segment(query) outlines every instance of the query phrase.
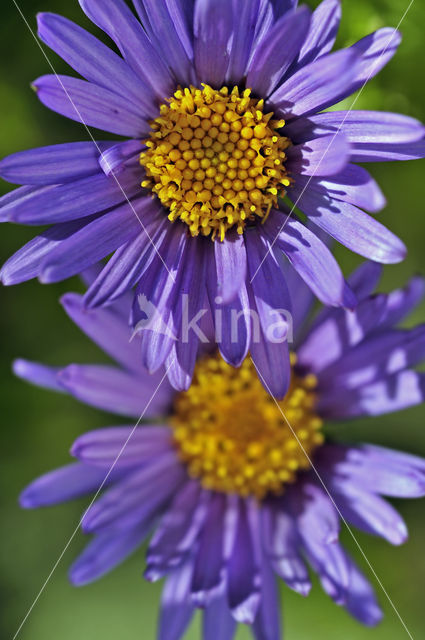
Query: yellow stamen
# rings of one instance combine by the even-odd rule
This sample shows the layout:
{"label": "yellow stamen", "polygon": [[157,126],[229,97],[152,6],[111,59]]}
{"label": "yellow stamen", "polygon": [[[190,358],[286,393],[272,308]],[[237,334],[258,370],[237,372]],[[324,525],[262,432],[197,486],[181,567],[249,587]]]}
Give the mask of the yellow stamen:
{"label": "yellow stamen", "polygon": [[282,495],[285,484],[294,482],[297,472],[309,467],[308,459],[316,448],[323,443],[322,422],[315,410],[317,380],[312,375],[302,377],[293,370],[291,386],[285,398],[278,403],[297,437],[295,437],[274,400],[263,388],[251,360],[246,358],[240,369],[234,369],[217,356],[209,356],[198,362],[192,385],[188,391],[177,396],[174,412],[171,423],[174,430],[174,441],[180,459],[187,465],[188,473],[199,480],[204,488],[217,491],[255,497],[260,500],[268,494]]}
{"label": "yellow stamen", "polygon": [[188,225],[192,236],[202,235],[223,240],[227,231],[233,227],[241,235],[247,223],[265,219],[273,206],[277,206],[278,196],[285,196],[285,188],[291,183],[284,165],[286,158],[285,151],[291,144],[290,140],[276,133],[286,123],[282,120],[272,120],[272,114],[264,114],[264,101],[252,98],[249,88],[242,92],[236,87],[230,92],[226,86],[218,91],[205,84],[201,90],[193,87],[178,90],[170,100],[160,108],[160,117],[151,123],[152,135],[145,143],[148,149],[140,155],[140,163],[145,169],[146,177],[141,186],[150,189],[173,214],[168,218],[173,222],[179,219]]}

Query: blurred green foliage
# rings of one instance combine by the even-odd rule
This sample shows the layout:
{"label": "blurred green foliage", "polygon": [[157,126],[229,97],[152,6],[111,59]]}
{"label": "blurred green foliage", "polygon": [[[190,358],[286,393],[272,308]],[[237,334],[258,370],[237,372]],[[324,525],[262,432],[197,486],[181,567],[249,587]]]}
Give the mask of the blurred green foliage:
{"label": "blurred green foliage", "polygon": [[[33,477],[68,461],[68,450],[74,438],[84,431],[111,423],[111,417],[83,406],[69,398],[29,387],[13,377],[9,365],[17,355],[52,364],[66,364],[72,361],[97,362],[103,357],[66,318],[56,299],[66,291],[82,287],[77,279],[48,287],[32,282],[0,291],[2,347],[0,374],[3,425],[1,478],[4,503],[0,571],[2,637],[11,639],[79,521],[85,501],[30,513],[21,511],[16,503],[19,492]],[[71,588],[66,579],[67,567],[84,544],[83,536],[77,533],[18,637],[24,640],[44,640],[55,637],[65,640],[115,640],[154,639],[160,587],[142,582],[143,550],[100,582],[82,589]],[[11,0],[3,0],[0,26],[3,70],[0,83],[1,155],[29,147],[88,138],[82,127],[44,109],[30,90],[31,80],[50,71],[48,64]],[[403,548],[391,549],[386,543],[359,534],[358,540],[413,637],[424,637],[423,594],[425,563],[422,540],[425,527],[424,502],[396,503],[405,517],[412,537]],[[425,197],[424,164],[419,162],[371,167],[388,198],[388,205],[379,218],[405,240],[410,254],[403,264],[385,269],[384,289],[402,284],[412,273],[425,271],[423,201]],[[355,107],[399,111],[425,120],[425,103],[423,89],[423,31],[425,24],[425,4],[416,0],[402,23],[403,43],[397,56],[360,96]],[[396,640],[408,636],[378,584],[377,588],[386,618],[376,630],[363,629],[325,597],[316,583],[311,596],[305,600],[282,587],[282,601],[287,638],[293,639]],[[422,407],[376,420],[364,420],[332,427],[333,435],[345,441],[374,441],[425,455],[424,412]],[[338,44],[345,47],[380,26],[397,26],[407,6],[407,0],[343,0],[343,20]],[[76,0],[18,0],[19,6],[33,29],[36,11],[55,11],[90,27]],[[33,235],[31,228],[2,226],[1,262]],[[347,273],[360,261],[346,249],[337,248],[337,256]],[[367,575],[371,573],[346,531],[343,537]],[[63,62],[49,51],[49,58],[58,72],[68,72]],[[186,636],[190,640],[201,637],[197,621]],[[248,638],[247,630],[241,629],[237,638]],[[415,315],[416,322],[423,318],[423,307]]]}

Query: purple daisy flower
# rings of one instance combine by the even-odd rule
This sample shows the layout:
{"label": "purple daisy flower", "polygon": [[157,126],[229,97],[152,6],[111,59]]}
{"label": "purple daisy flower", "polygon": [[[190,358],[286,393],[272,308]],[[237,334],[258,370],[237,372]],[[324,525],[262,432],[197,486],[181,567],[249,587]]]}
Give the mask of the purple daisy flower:
{"label": "purple daisy flower", "polygon": [[[123,0],[79,0],[85,14],[115,42],[121,57],[86,31],[59,15],[39,15],[39,37],[85,79],[48,74],[33,82],[42,104],[71,119],[128,139],[122,142],[110,141],[74,143],[21,152],[0,162],[0,173],[7,181],[26,185],[2,198],[1,219],[22,224],[51,226],[14,255],[2,268],[2,281],[9,286],[38,276],[44,284],[63,280],[111,256],[84,298],[87,308],[109,304],[129,289],[137,289],[130,322],[135,326],[145,317],[139,301],[147,299],[178,340],[152,330],[143,333],[142,362],[151,373],[171,364],[173,383],[179,391],[190,386],[199,337],[191,333],[189,348],[181,336],[182,296],[189,293],[189,315],[210,306],[213,320],[217,309],[223,316],[222,356],[230,365],[240,366],[250,349],[253,356],[286,362],[284,374],[275,383],[279,398],[287,392],[290,353],[264,339],[275,319],[268,311],[292,308],[281,262],[286,258],[325,305],[353,308],[357,302],[331,252],[321,238],[322,231],[366,258],[383,263],[398,263],[406,253],[402,242],[362,210],[376,212],[384,206],[384,197],[370,174],[355,162],[406,160],[424,156],[424,127],[412,118],[390,113],[324,111],[359,89],[391,59],[401,39],[393,29],[380,29],[347,49],[331,53],[340,20],[339,0],[325,0],[313,13],[293,0],[134,0],[139,22]],[[242,314],[255,310],[261,318],[261,344],[251,349],[252,333],[246,325],[237,341],[229,340],[229,303]],[[285,195],[307,215],[307,225],[283,203]]]}
{"label": "purple daisy flower", "polygon": [[[139,547],[151,532],[145,577],[152,582],[166,576],[161,608],[158,639],[177,640],[182,637],[196,607],[204,608],[204,639],[232,639],[237,622],[249,624],[256,639],[280,640],[281,636],[276,575],[297,592],[307,596],[311,586],[307,565],[315,571],[328,595],[366,626],[378,623],[382,615],[371,585],[338,541],[341,521],[399,546],[408,538],[402,518],[382,496],[413,498],[425,495],[425,459],[368,444],[349,446],[324,441],[323,422],[398,410],[424,401],[425,377],[413,369],[425,356],[425,326],[406,330],[395,327],[424,295],[424,280],[415,277],[406,288],[386,295],[371,295],[381,269],[374,263],[365,263],[349,280],[360,301],[356,312],[325,308],[313,319],[292,357],[292,384],[283,401],[274,400],[263,388],[249,358],[236,370],[215,355],[206,354],[197,361],[193,384],[188,392],[175,393],[165,377],[147,375],[128,343],[124,304],[86,311],[81,295],[67,294],[62,301],[71,318],[121,366],[73,366],[58,370],[20,360],[15,363],[16,374],[36,384],[67,392],[87,403],[116,413],[139,418],[136,426],[109,427],[80,436],[70,450],[77,462],[41,477],[24,490],[20,503],[26,508],[46,506],[95,492],[95,497],[82,519],[82,530],[95,536],[71,568],[71,582],[80,586],[101,577]],[[298,319],[306,318],[306,305],[300,302]],[[140,414],[151,423],[139,426]]]}

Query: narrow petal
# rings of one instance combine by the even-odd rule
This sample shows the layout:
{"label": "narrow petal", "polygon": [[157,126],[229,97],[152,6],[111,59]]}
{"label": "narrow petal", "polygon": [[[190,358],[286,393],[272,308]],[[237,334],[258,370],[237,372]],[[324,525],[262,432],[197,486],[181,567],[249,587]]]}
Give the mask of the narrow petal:
{"label": "narrow petal", "polygon": [[181,563],[193,548],[199,533],[204,524],[210,501],[210,495],[202,490],[198,481],[187,481],[176,494],[173,501],[160,521],[152,538],[147,552],[145,578],[150,581],[156,581]]}
{"label": "narrow petal", "polygon": [[170,401],[164,397],[167,393],[161,393],[161,389],[154,395],[148,375],[144,385],[137,376],[108,365],[71,365],[60,371],[59,380],[68,392],[81,401],[85,403],[115,414],[140,418],[141,414],[145,417],[153,417],[164,413]]}
{"label": "narrow petal", "polygon": [[[292,265],[318,298],[326,305],[341,306],[352,308],[356,305],[356,299],[346,283],[341,269],[330,251],[320,239],[298,220],[293,217],[289,218],[276,211],[272,211],[264,227],[269,236],[271,241],[275,240],[276,246],[283,251]],[[296,292],[293,303],[296,303],[298,292]]]}
{"label": "narrow petal", "polygon": [[66,501],[97,491],[104,481],[106,476],[105,470],[89,466],[79,463],[73,463],[46,474],[40,477],[30,484],[20,495],[20,505],[25,508],[35,508],[57,504]]}
{"label": "narrow petal", "polygon": [[229,234],[231,235],[222,242],[214,242],[215,261],[217,272],[217,295],[221,297],[224,303],[231,302],[236,295],[242,284],[245,280],[247,268],[246,248],[243,235],[235,234]]}
{"label": "narrow petal", "polygon": [[321,179],[317,184],[317,188],[329,194],[331,198],[341,200],[372,213],[376,213],[382,210],[386,204],[386,200],[379,186],[369,173],[363,168],[349,163],[342,172],[325,179]]}
{"label": "narrow petal", "polygon": [[127,141],[114,144],[103,151],[99,159],[99,163],[106,176],[118,176],[121,172],[138,164],[140,153],[146,148],[140,140],[127,140]]}
{"label": "narrow petal", "polygon": [[114,93],[131,102],[146,115],[154,115],[154,109],[153,96],[149,96],[149,88],[121,58],[94,36],[66,18],[52,13],[42,13],[37,16],[39,37],[45,43],[72,67],[76,71],[87,80]]}
{"label": "narrow petal", "polygon": [[368,491],[346,483],[341,483],[338,488],[338,493],[332,491],[332,495],[343,518],[352,525],[366,533],[379,536],[385,539],[390,543],[396,545],[400,545],[406,542],[408,535],[406,526],[403,520],[396,510],[386,501]]}
{"label": "narrow petal", "polygon": [[321,135],[342,132],[348,140],[356,149],[358,145],[382,145],[382,150],[387,145],[412,143],[422,139],[425,134],[425,128],[423,124],[414,118],[399,114],[385,112],[355,110],[351,111],[331,111],[315,115],[307,119],[301,118],[290,123],[285,128],[285,134],[298,143],[304,142]]}
{"label": "narrow petal", "polygon": [[346,608],[351,615],[364,625],[371,626],[375,626],[381,622],[383,615],[376,598],[373,588],[365,577],[356,566],[353,561],[349,560],[349,571],[350,575],[349,580],[350,587],[347,594]]}
{"label": "narrow petal", "polygon": [[22,224],[40,225],[65,222],[95,214],[103,210],[111,208],[140,193],[140,179],[137,171],[130,171],[120,175],[119,180],[105,176],[103,172],[71,182],[42,190],[32,196],[15,205],[11,218],[15,222]]}
{"label": "narrow petal", "polygon": [[225,498],[222,494],[216,493],[212,498],[209,505],[207,516],[199,536],[197,550],[193,560],[194,564],[194,570],[191,591],[192,599],[196,606],[205,606],[211,602],[212,595],[219,586],[223,579],[224,561],[223,552],[224,554],[224,521],[226,503]]}
{"label": "narrow petal", "polygon": [[6,181],[17,184],[47,185],[72,182],[99,173],[99,159],[100,153],[115,144],[106,142],[75,142],[38,148],[16,153],[7,157],[0,161],[0,176]]}
{"label": "narrow petal", "polygon": [[406,287],[392,291],[388,294],[385,315],[379,326],[394,326],[403,321],[419,304],[425,298],[425,279],[421,276],[414,276],[408,283]]}
{"label": "narrow petal", "polygon": [[132,0],[150,39],[155,45],[158,52],[172,71],[177,83],[187,87],[195,80],[193,72],[193,48],[192,39],[189,33],[189,27],[187,19],[187,10],[179,0],[168,0],[160,3],[155,0]]}
{"label": "narrow petal", "polygon": [[270,100],[279,114],[287,121],[297,117],[309,115],[335,104],[339,95],[350,87],[355,74],[355,64],[357,57],[355,52],[348,50],[343,50],[322,57],[299,70],[287,80],[271,95]]}
{"label": "narrow petal", "polygon": [[317,190],[313,179],[307,188],[303,192],[299,179],[295,186],[288,191],[291,198],[304,213],[310,217],[311,221],[342,244],[353,251],[369,259],[386,264],[398,263],[404,259],[407,251],[405,245],[393,234],[382,225],[358,208],[348,203],[333,199]]}
{"label": "narrow petal", "polygon": [[230,303],[223,305],[215,303],[215,299],[210,298],[216,322],[216,333],[215,337],[222,356],[228,363],[235,367],[239,367],[245,359],[248,353],[250,347],[252,334],[251,327],[251,320],[257,325],[254,329],[254,334],[259,335],[259,329],[257,318],[253,317],[253,312],[250,306],[246,283],[242,283],[235,299]]}
{"label": "narrow petal", "polygon": [[335,42],[341,18],[341,5],[340,0],[323,0],[313,13],[309,30],[300,53],[297,63],[297,69],[312,62],[319,57],[330,52]]}
{"label": "narrow petal", "polygon": [[[229,84],[237,85],[241,78],[245,76],[253,44],[261,7],[261,0],[251,0],[247,2],[244,0],[232,0],[233,15],[238,19],[233,18],[233,37],[232,39],[226,81]],[[252,86],[248,82],[246,86]]]}
{"label": "narrow petal", "polygon": [[147,527],[141,529],[137,528],[117,535],[116,533],[108,533],[97,536],[89,544],[71,567],[69,573],[70,582],[76,586],[82,586],[90,583],[100,578],[112,570],[121,563],[138,548],[140,547],[148,533]]}
{"label": "narrow petal", "polygon": [[64,392],[64,388],[58,379],[59,368],[46,366],[41,364],[21,359],[18,359],[13,362],[13,373],[18,377],[36,386],[59,392]]}
{"label": "narrow petal", "polygon": [[84,463],[108,469],[113,465],[118,464],[120,469],[139,466],[152,458],[157,457],[171,449],[172,445],[171,431],[168,427],[159,425],[151,426],[142,425],[136,428],[132,427],[111,427],[86,433],[78,438],[74,443],[71,449],[71,454],[80,461]]}
{"label": "narrow petal", "polygon": [[272,93],[298,54],[305,39],[310,23],[310,12],[305,6],[297,11],[284,14],[256,46],[254,53],[249,65],[246,83],[256,94],[267,97]]}
{"label": "narrow petal", "polygon": [[[143,526],[143,522],[150,522],[152,518],[170,498],[173,493],[183,480],[185,472],[177,460],[173,451],[155,459],[140,469],[134,471],[103,493],[85,513],[82,523],[83,530],[88,533],[99,532],[103,530],[125,531],[131,526]],[[155,485],[155,493],[151,490]]]}
{"label": "narrow petal", "polygon": [[328,495],[321,487],[306,482],[293,488],[291,495],[291,501],[296,504],[293,504],[298,528],[302,537],[306,536],[321,544],[333,544],[339,539],[340,523],[338,514],[331,500]]}
{"label": "narrow petal", "polygon": [[138,216],[142,214],[145,203],[143,198],[130,204],[126,203],[112,211],[88,223],[75,233],[56,246],[48,255],[41,265],[41,274],[40,278],[43,283],[50,283],[60,281],[83,271],[106,256],[140,232],[141,224]]}
{"label": "narrow petal", "polygon": [[75,221],[55,225],[44,231],[38,236],[22,247],[4,264],[0,272],[2,283],[7,286],[20,283],[38,277],[41,271],[41,266],[44,259],[57,247],[64,241],[83,228],[87,224],[87,220]]}
{"label": "narrow petal", "polygon": [[362,416],[367,415],[381,415],[405,409],[422,403],[425,398],[425,374],[410,370],[406,370],[378,381],[353,390],[342,392],[336,397],[333,393],[322,395],[317,409],[329,418],[336,419]]}
{"label": "narrow petal", "polygon": [[236,631],[236,621],[230,613],[225,595],[221,595],[215,598],[206,608],[203,617],[203,640],[231,640],[233,639]]}
{"label": "narrow petal", "polygon": [[195,65],[198,77],[204,82],[211,85],[218,90],[224,83],[229,63],[231,37],[233,32],[233,17],[227,0],[198,0],[195,5],[194,24],[194,47]]}
{"label": "narrow petal", "polygon": [[[124,321],[120,309],[116,306],[111,306],[107,308],[87,309],[82,296],[74,293],[69,293],[61,298],[61,303],[70,318],[91,340],[100,346],[102,350],[127,369],[144,375],[148,381],[148,373],[142,369],[139,352],[130,341],[131,333],[128,323]],[[157,385],[152,382],[152,390]]]}
{"label": "narrow petal", "polygon": [[353,145],[351,158],[353,162],[370,162],[393,161],[407,161],[425,158],[425,139],[423,138],[418,141],[407,144],[405,143],[389,144],[385,145],[379,144],[361,143]]}
{"label": "narrow petal", "polygon": [[116,0],[112,3],[107,0],[79,0],[81,7],[91,21],[108,34],[118,47],[127,63],[143,81],[150,100],[150,94],[163,101],[173,94],[175,83],[167,66],[159,53],[154,46],[140,23],[123,0]]}
{"label": "narrow petal", "polygon": [[260,601],[260,576],[254,546],[253,534],[245,503],[240,503],[239,508],[237,531],[234,546],[228,564],[228,576],[227,581],[229,606],[235,619],[241,623],[252,624],[255,619]]}
{"label": "narrow petal", "polygon": [[287,150],[288,168],[293,174],[299,174],[311,176],[332,176],[341,172],[346,166],[349,160],[350,152],[350,148],[348,142],[343,134],[335,134],[332,136],[324,136],[314,139],[302,144],[293,146]]}
{"label": "narrow petal", "polygon": [[261,564],[261,601],[260,606],[253,624],[253,634],[256,640],[281,640],[282,636],[280,614],[280,606],[279,595],[275,577],[269,562],[264,557]]}
{"label": "narrow petal", "polygon": [[351,274],[348,281],[350,286],[357,296],[359,300],[363,300],[373,293],[378,285],[382,274],[382,266],[378,263],[370,261],[365,261]]}
{"label": "narrow petal", "polygon": [[190,587],[192,576],[192,565],[190,560],[168,576],[162,594],[159,623],[158,640],[180,640],[184,635],[194,613],[194,608],[190,600]]}
{"label": "narrow petal", "polygon": [[93,127],[119,135],[138,138],[142,138],[149,134],[149,127],[141,109],[137,112],[136,108],[124,98],[109,90],[79,79],[67,76],[47,75],[38,79],[32,84],[41,102],[47,107],[64,116],[90,127]]}

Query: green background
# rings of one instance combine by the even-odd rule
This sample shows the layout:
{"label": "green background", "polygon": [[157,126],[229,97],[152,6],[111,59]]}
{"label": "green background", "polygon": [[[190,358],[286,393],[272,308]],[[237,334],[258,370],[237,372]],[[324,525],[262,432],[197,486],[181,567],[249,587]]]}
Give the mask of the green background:
{"label": "green background", "polygon": [[[2,349],[0,376],[3,426],[1,475],[3,504],[0,581],[2,638],[12,638],[78,523],[85,501],[33,512],[20,511],[16,501],[20,490],[37,475],[68,461],[68,448],[79,433],[112,423],[114,419],[64,396],[33,388],[12,377],[10,365],[15,356],[56,364],[100,361],[102,357],[65,316],[57,301],[62,292],[82,287],[77,279],[57,285],[43,286],[35,282],[0,290]],[[83,535],[77,533],[19,634],[22,640],[74,639],[154,639],[160,585],[147,585],[142,579],[143,549],[100,582],[76,590],[67,581],[67,567],[83,546]],[[0,83],[1,155],[35,146],[88,138],[82,127],[44,109],[28,86],[38,76],[51,71],[12,1],[3,0],[0,26],[3,70]],[[395,502],[409,524],[410,541],[401,548],[390,548],[386,542],[358,534],[359,542],[414,639],[425,636],[424,604],[425,560],[423,537],[425,529],[424,502]],[[383,284],[384,290],[402,284],[413,272],[424,272],[424,163],[374,165],[372,169],[390,202],[379,218],[405,241],[410,251],[405,263],[386,268]],[[425,104],[423,92],[423,30],[425,26],[425,4],[416,0],[402,24],[403,42],[398,55],[362,94],[355,107],[399,111],[425,120]],[[330,601],[315,582],[312,594],[306,600],[282,587],[282,600],[287,639],[393,640],[409,636],[380,588],[376,586],[386,619],[376,630],[364,629]],[[391,416],[332,427],[333,432],[339,439],[381,443],[425,455],[425,439],[422,407]],[[344,47],[377,28],[397,25],[407,7],[407,0],[345,0],[339,44]],[[21,0],[19,4],[30,25],[35,28],[35,13],[40,10],[56,11],[88,26],[76,0]],[[34,234],[28,227],[2,226],[1,263]],[[358,262],[358,257],[339,247],[336,252],[347,274]],[[346,531],[342,536],[365,572],[371,574]],[[66,66],[49,51],[49,57],[58,72],[67,72]],[[200,638],[198,621],[187,634],[188,639]],[[412,319],[420,322],[425,308],[421,307]],[[238,638],[249,638],[246,628],[239,629]],[[9,185],[1,184],[4,193]]]}

